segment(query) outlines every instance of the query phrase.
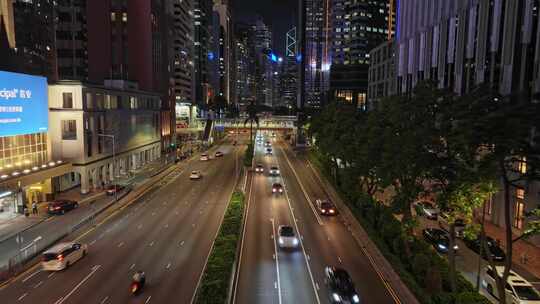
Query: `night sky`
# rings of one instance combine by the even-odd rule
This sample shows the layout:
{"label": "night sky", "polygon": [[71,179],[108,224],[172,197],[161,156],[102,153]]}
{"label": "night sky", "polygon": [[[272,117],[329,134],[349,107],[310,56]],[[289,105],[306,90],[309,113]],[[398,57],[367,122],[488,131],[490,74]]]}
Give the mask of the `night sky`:
{"label": "night sky", "polygon": [[283,56],[285,52],[285,36],[287,31],[295,25],[297,18],[297,14],[296,14],[298,2],[297,0],[233,0],[233,13],[237,21],[242,22],[248,22],[256,20],[257,15],[261,16],[266,24],[270,27],[273,32],[274,50],[278,55]]}

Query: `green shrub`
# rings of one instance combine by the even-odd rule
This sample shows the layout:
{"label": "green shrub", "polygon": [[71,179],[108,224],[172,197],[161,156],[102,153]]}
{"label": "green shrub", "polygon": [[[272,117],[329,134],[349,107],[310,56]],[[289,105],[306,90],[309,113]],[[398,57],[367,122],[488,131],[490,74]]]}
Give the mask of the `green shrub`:
{"label": "green shrub", "polygon": [[248,144],[248,146],[245,152],[243,160],[244,166],[246,166],[250,167],[252,164],[252,162],[254,154],[254,148],[253,144]]}
{"label": "green shrub", "polygon": [[229,284],[232,273],[232,269],[235,259],[243,217],[244,205],[244,195],[240,192],[235,192],[232,196],[217,237],[215,241],[206,266],[201,283],[197,291],[196,303],[212,304],[225,303],[228,293]]}

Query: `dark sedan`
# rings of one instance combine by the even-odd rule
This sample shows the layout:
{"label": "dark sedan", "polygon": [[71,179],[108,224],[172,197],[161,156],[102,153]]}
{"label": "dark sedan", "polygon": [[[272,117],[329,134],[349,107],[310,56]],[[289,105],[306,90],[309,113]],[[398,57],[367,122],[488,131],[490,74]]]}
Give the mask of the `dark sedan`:
{"label": "dark sedan", "polygon": [[120,192],[125,189],[125,186],[121,185],[113,184],[112,185],[108,185],[105,190],[107,195],[113,195],[116,193]]}
{"label": "dark sedan", "polygon": [[[487,236],[486,239],[488,248],[490,253],[493,260],[499,262],[504,261],[506,257],[505,253],[498,245],[496,241],[492,238]],[[486,252],[482,248],[480,237],[472,240],[468,239],[464,239],[466,246],[478,254],[482,254],[482,258],[487,259]]]}
{"label": "dark sedan", "polygon": [[50,202],[47,209],[49,214],[63,214],[68,211],[72,210],[78,207],[78,203],[76,201],[68,200],[58,200],[56,201]]}
{"label": "dark sedan", "polygon": [[350,276],[344,269],[329,266],[325,268],[325,282],[327,286],[328,290],[330,303],[360,303],[360,298],[355,289],[354,285]]}
{"label": "dark sedan", "polygon": [[[448,234],[444,230],[433,228],[427,228],[422,231],[423,236],[425,240],[433,246],[437,252],[445,254],[448,253],[449,244],[450,242]],[[454,250],[458,250],[458,245],[454,243]]]}

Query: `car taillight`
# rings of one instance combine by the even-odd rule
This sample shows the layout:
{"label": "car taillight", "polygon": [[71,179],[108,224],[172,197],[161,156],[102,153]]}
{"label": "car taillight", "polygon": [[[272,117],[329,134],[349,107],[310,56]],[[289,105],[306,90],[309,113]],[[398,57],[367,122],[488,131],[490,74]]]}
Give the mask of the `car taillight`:
{"label": "car taillight", "polygon": [[62,208],[60,207],[56,206],[58,207],[54,207],[54,210],[58,210]]}
{"label": "car taillight", "polygon": [[57,258],[59,261],[63,261],[64,258],[62,254],[61,254],[57,256]]}

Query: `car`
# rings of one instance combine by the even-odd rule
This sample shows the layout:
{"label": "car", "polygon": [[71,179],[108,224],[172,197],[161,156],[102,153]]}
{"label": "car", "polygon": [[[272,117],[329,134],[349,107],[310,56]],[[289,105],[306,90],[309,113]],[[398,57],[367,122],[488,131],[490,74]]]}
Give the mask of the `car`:
{"label": "car", "polygon": [[201,171],[197,170],[193,170],[190,175],[190,179],[193,180],[197,179],[201,179],[202,177]]}
{"label": "car", "polygon": [[267,148],[265,152],[266,155],[272,155],[273,153],[272,148]]}
{"label": "car", "polygon": [[270,141],[266,141],[265,146],[266,147],[271,147],[271,142]]}
{"label": "car", "polygon": [[293,227],[284,225],[280,225],[278,229],[278,243],[280,248],[295,248],[299,245],[299,241],[295,234]]}
{"label": "car", "polygon": [[61,199],[63,200],[58,200],[48,203],[48,205],[47,209],[49,214],[65,214],[65,212],[78,208],[78,203],[76,202],[77,201]]}
{"label": "car", "polygon": [[63,242],[53,246],[42,254],[42,259],[41,266],[44,271],[58,271],[63,270],[67,268],[76,262],[87,254],[88,248],[86,244],[77,243],[73,242]]}
{"label": "car", "polygon": [[[499,262],[504,261],[506,257],[505,253],[500,247],[494,239],[486,235],[486,240],[488,248],[491,254],[492,260]],[[480,236],[475,239],[468,239],[466,238],[463,240],[466,246],[477,254],[481,254],[483,258],[487,260],[487,256],[486,252],[482,249]]]}
{"label": "car", "polygon": [[280,172],[279,168],[276,166],[272,166],[269,171],[269,175],[274,176],[279,176]]}
{"label": "car", "polygon": [[215,157],[222,157],[224,155],[223,152],[219,151],[216,151],[215,153]]}
{"label": "car", "polygon": [[116,193],[121,192],[124,188],[125,190],[125,186],[116,184],[112,184],[107,186],[106,186],[105,190],[107,195],[113,195]]}
{"label": "car", "polygon": [[[466,226],[464,220],[460,218],[454,220],[454,226],[455,236],[459,238],[463,238],[464,234],[465,226]],[[447,232],[451,231],[450,230],[450,227],[448,217],[448,213],[442,212],[438,215],[438,219],[439,227]]]}
{"label": "car", "polygon": [[315,204],[318,210],[321,215],[335,215],[337,214],[337,210],[333,203],[330,200],[326,199],[316,199]]}
{"label": "car", "polygon": [[346,270],[337,267],[327,266],[325,269],[325,283],[327,287],[330,303],[360,303],[360,297],[356,291],[354,284],[350,276]]}
{"label": "car", "polygon": [[255,168],[255,171],[258,173],[262,173],[264,172],[264,168],[262,164],[257,164]]}
{"label": "car", "polygon": [[[445,254],[449,252],[448,251],[450,241],[449,236],[447,232],[443,230],[435,228],[427,228],[422,231],[422,234],[425,240],[432,245],[437,252]],[[459,248],[457,244],[453,245],[454,251],[458,250]]]}
{"label": "car", "polygon": [[274,183],[272,186],[272,193],[280,194],[284,192],[283,190],[283,186],[279,183]]}
{"label": "car", "polygon": [[431,220],[436,220],[438,216],[439,211],[431,202],[425,201],[419,201],[421,202],[416,202],[414,205],[416,211],[418,215],[422,215]]}
{"label": "car", "polygon": [[[506,303],[513,304],[525,304],[540,303],[540,293],[534,288],[532,284],[512,270],[511,269],[508,277],[505,288]],[[495,272],[491,266],[486,266],[482,274],[482,286],[493,296],[498,299],[500,298],[496,283]],[[494,266],[497,272],[501,277],[504,271],[504,266]]]}
{"label": "car", "polygon": [[272,135],[270,136],[275,138],[276,137],[276,133],[274,132],[273,132],[270,134]]}
{"label": "car", "polygon": [[209,159],[209,157],[207,153],[202,153],[204,154],[201,154],[200,160],[203,161],[208,161]]}

